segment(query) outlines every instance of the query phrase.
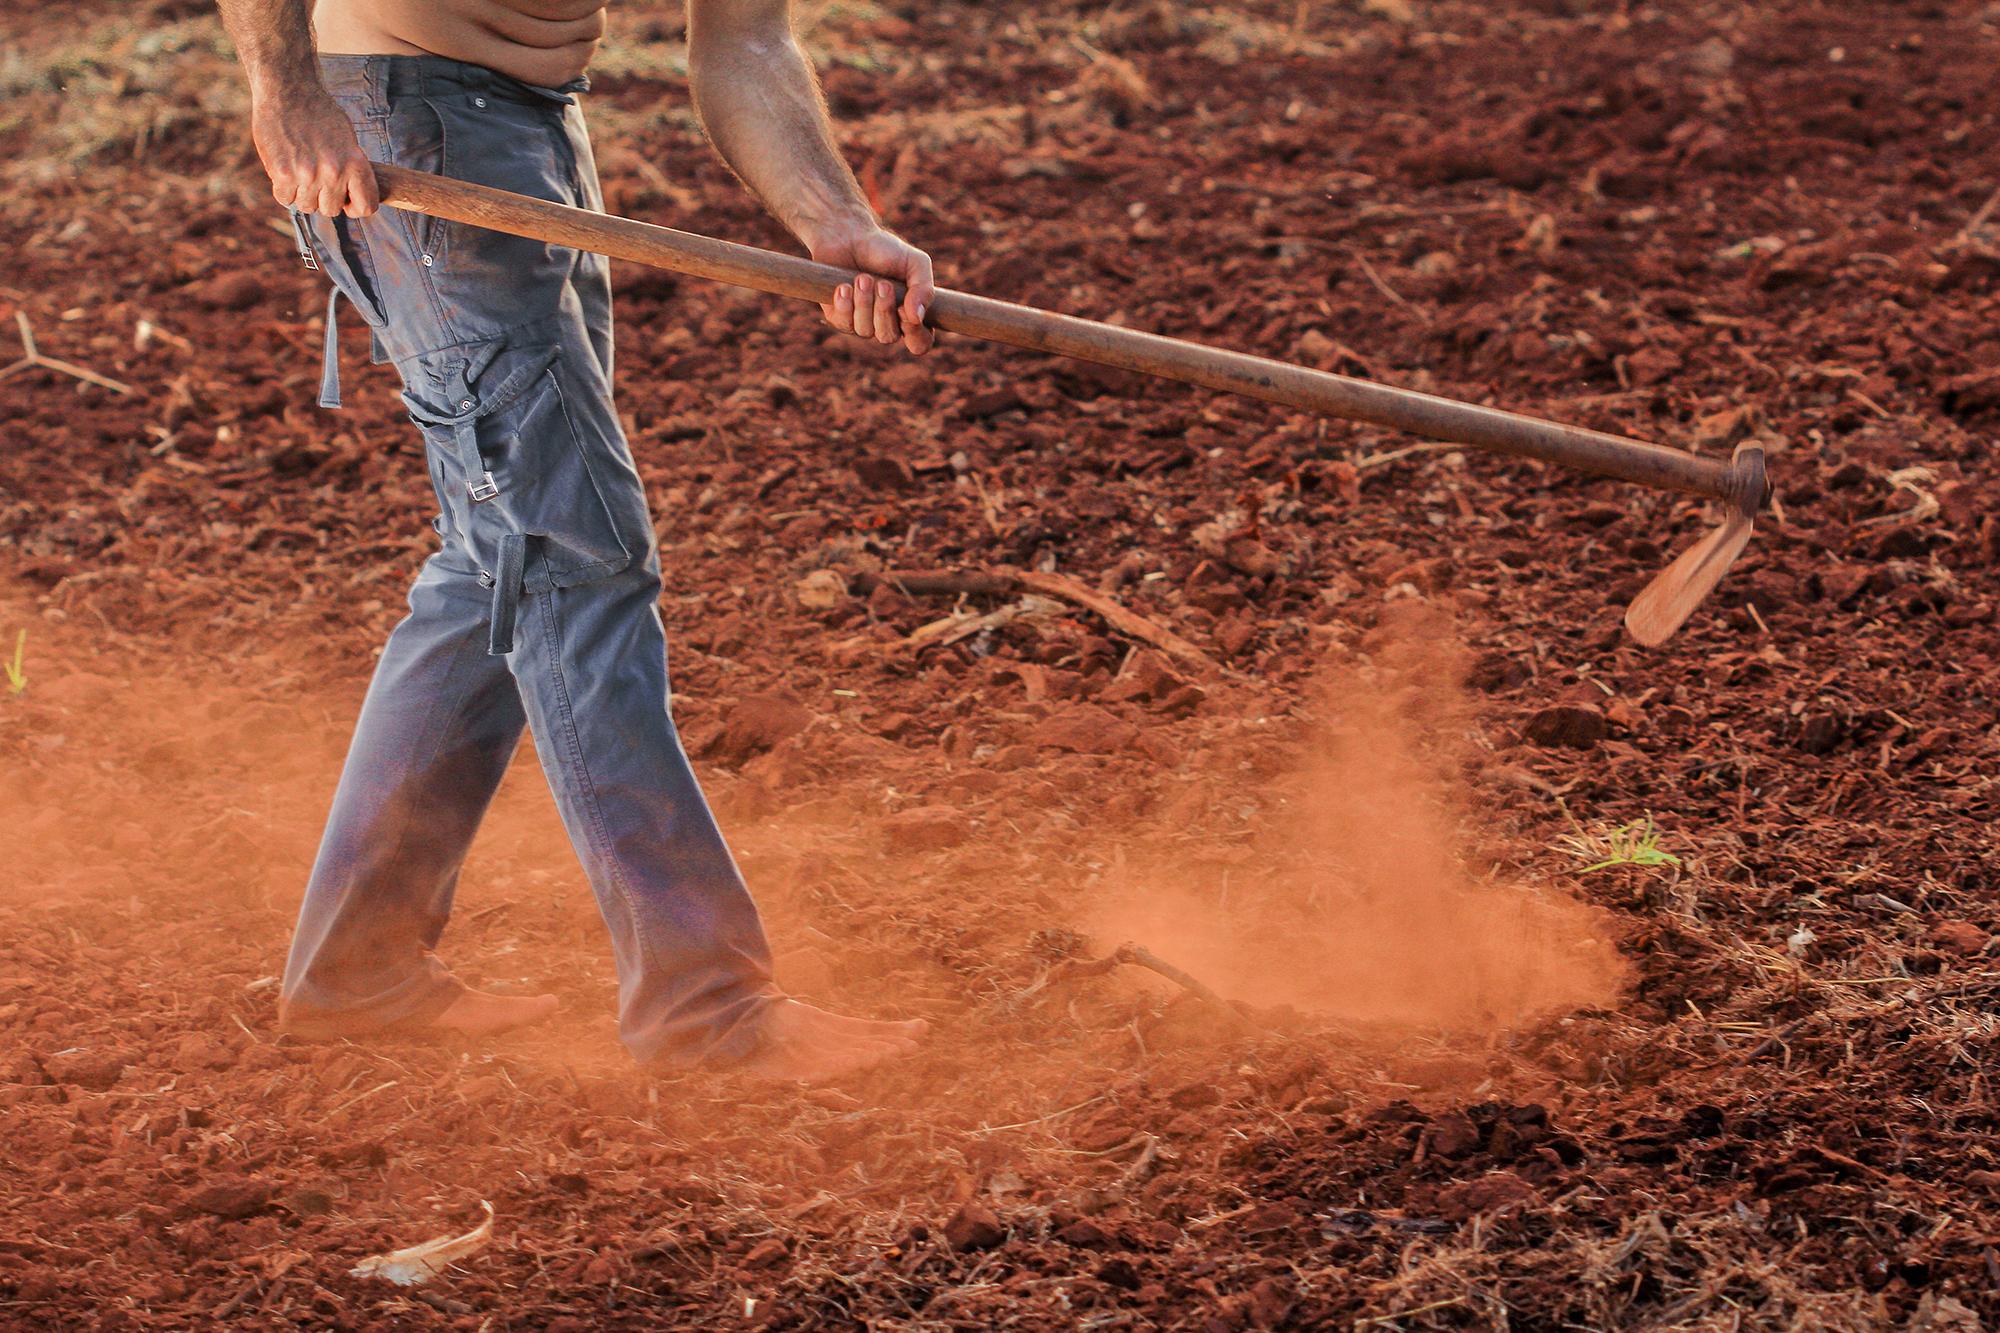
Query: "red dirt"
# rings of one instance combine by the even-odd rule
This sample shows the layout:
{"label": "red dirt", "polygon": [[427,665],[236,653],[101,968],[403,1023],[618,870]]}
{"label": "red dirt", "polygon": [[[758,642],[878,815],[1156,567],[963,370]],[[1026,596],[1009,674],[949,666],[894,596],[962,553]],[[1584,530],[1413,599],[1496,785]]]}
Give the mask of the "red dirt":
{"label": "red dirt", "polygon": [[[424,550],[427,485],[384,371],[348,342],[348,413],[312,408],[321,283],[299,269],[246,154],[238,93],[205,3],[159,1],[1,18],[0,331],[25,311],[46,350],[132,384],[129,398],[37,370],[0,381],[0,647],[25,625],[27,685],[0,712],[0,1322],[33,1326],[988,1327],[1975,1327],[2000,1317],[2000,1168],[1992,1144],[1996,579],[2000,228],[1969,227],[1999,181],[1989,5],[1435,3],[840,6],[813,34],[849,147],[891,220],[937,254],[946,282],[1717,452],[1748,432],[1772,440],[1779,509],[1714,603],[1661,652],[1620,638],[1621,605],[1706,520],[1699,505],[1398,438],[962,342],[914,365],[831,337],[801,308],[627,269],[620,392],[662,530],[679,717],[775,930],[788,983],[846,1009],[930,1017],[946,1038],[909,1066],[808,1095],[636,1074],[613,1040],[608,949],[536,774],[515,776],[475,854],[447,955],[477,981],[556,990],[567,1007],[553,1030],[493,1049],[299,1047],[274,1035],[272,981],[365,672]],[[591,101],[614,209],[763,244],[781,240],[704,152],[685,114],[675,18],[631,18]],[[1054,562],[1228,661],[1226,680],[1188,682],[1078,611],[914,654],[899,638],[951,608],[886,592],[825,607],[816,570]],[[1257,1007],[1249,1031],[1133,970],[1030,989],[1056,960],[1108,950],[1150,893],[1147,944]],[[435,1283],[406,1291],[347,1274],[363,1256],[474,1225],[482,1198],[497,1210],[496,1243]],[[1680,869],[1582,872],[1561,839],[1650,814]]]}

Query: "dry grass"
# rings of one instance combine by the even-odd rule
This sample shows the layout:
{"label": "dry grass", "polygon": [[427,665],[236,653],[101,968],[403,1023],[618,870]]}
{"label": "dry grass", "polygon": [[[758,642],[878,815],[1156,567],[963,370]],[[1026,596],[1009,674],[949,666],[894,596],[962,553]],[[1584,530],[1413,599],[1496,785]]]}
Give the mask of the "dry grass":
{"label": "dry grass", "polygon": [[41,188],[103,160],[143,161],[149,151],[167,136],[241,122],[247,98],[219,19],[205,16],[136,29],[127,21],[101,19],[75,32],[53,24],[0,46],[0,134],[22,136],[0,169],[0,178],[13,188]]}

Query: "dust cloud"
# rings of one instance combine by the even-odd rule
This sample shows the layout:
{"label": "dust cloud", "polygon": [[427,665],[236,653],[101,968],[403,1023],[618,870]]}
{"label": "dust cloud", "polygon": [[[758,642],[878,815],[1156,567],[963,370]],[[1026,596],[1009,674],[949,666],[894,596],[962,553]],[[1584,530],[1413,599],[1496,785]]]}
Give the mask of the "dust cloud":
{"label": "dust cloud", "polygon": [[23,627],[25,686],[17,695],[0,682],[0,859],[0,895],[51,903],[92,899],[134,905],[168,895],[189,895],[222,909],[288,914],[326,809],[344,741],[340,697],[322,698],[277,649],[241,652],[225,666],[197,653],[43,616],[0,591],[0,627],[10,651]]}
{"label": "dust cloud", "polygon": [[1195,829],[1124,861],[1087,929],[1106,943],[1140,941],[1231,996],[1256,1005],[1285,1006],[1351,1023],[1469,1034],[1497,1033],[1561,1013],[1616,1003],[1627,976],[1611,915],[1553,887],[1481,877],[1460,854],[1479,812],[1469,808],[1463,774],[1470,712],[1462,681],[1462,653],[1445,625],[1419,616],[1377,633],[1363,663],[1327,671],[1319,683],[1304,756],[1266,782],[1247,789],[1237,774],[1212,774],[1219,803],[1250,809],[1233,865],[1206,857]]}
{"label": "dust cloud", "polygon": [[[1469,820],[1461,778],[1470,714],[1449,632],[1421,622],[1376,637],[1363,664],[1329,672],[1319,688],[1303,756],[1270,776],[1246,777],[1235,759],[1217,758],[1198,780],[1219,818],[1181,821],[1155,814],[1116,837],[1128,849],[1091,906],[1070,917],[1103,943],[1138,940],[1231,996],[1262,1006],[1286,1005],[1345,1022],[1466,1034],[1508,1030],[1554,1014],[1615,1003],[1626,978],[1610,915],[1558,889],[1480,876],[1461,855]],[[226,674],[197,655],[87,635],[0,600],[8,625],[29,625],[29,687],[0,712],[0,855],[9,866],[0,901],[98,900],[138,913],[164,898],[198,898],[219,918],[236,913],[235,938],[262,951],[243,966],[275,971],[336,776],[360,683],[328,684],[286,662],[284,648],[238,660]],[[471,901],[450,945],[488,981],[547,984],[556,974],[597,1013],[612,982],[594,914],[544,785],[529,770],[511,776],[473,854]],[[813,807],[729,819],[789,964],[817,956],[799,942],[823,938],[817,892],[787,883],[800,845],[871,865],[864,843],[831,827],[807,832]],[[840,967],[845,989],[882,989],[859,963]],[[560,961],[518,940],[562,940]],[[813,978],[788,965],[787,977],[813,991]],[[716,775],[720,792],[742,783]]]}

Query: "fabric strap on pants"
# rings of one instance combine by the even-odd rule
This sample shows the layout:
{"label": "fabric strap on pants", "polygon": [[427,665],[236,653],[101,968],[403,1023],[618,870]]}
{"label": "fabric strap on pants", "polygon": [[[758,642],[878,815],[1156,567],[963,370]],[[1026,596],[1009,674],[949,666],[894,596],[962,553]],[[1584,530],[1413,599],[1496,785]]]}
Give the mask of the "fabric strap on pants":
{"label": "fabric strap on pants", "polygon": [[338,286],[331,286],[329,292],[325,317],[324,345],[321,383],[318,402],[322,408],[341,408],[338,353],[337,308],[342,295]]}
{"label": "fabric strap on pants", "polygon": [[489,654],[504,655],[512,651],[515,643],[518,608],[524,576],[525,538],[519,533],[506,533],[500,537],[490,619]]}
{"label": "fabric strap on pants", "polygon": [[[337,305],[342,294],[338,283],[332,283],[329,289],[324,325],[322,372],[318,403],[321,408],[341,408],[338,358]],[[300,212],[294,209],[289,212],[297,240],[300,259],[308,270],[317,271],[321,268],[315,253],[308,222]]]}
{"label": "fabric strap on pants", "polygon": [[[498,539],[496,568],[491,571],[492,587],[489,652],[503,656],[513,650],[519,598],[523,580],[525,557],[525,539],[520,533],[504,532]],[[498,496],[499,489],[480,452],[477,435],[478,418],[469,411],[451,425],[454,448],[467,481],[467,495],[475,508]]]}
{"label": "fabric strap on pants", "polygon": [[[445,388],[458,413],[451,425],[454,448],[463,474],[467,479],[467,495],[475,507],[494,499],[500,491],[480,452],[477,431],[481,412],[472,385],[499,349],[499,343],[492,343],[479,350],[470,361],[456,361],[451,365]],[[513,651],[525,560],[525,539],[520,533],[506,532],[499,537],[492,587],[488,652],[500,656]]]}

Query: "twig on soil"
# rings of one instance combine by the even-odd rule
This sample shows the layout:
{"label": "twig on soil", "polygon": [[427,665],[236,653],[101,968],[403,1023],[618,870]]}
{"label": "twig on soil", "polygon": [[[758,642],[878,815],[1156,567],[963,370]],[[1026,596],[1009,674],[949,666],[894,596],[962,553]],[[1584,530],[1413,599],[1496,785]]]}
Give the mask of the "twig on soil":
{"label": "twig on soil", "polygon": [[1121,1174],[1117,1183],[1118,1189],[1130,1189],[1148,1180],[1157,1170],[1161,1155],[1158,1137],[1146,1133],[1144,1144],[1137,1158]]}
{"label": "twig on soil", "polygon": [[193,353],[195,349],[193,344],[186,338],[171,332],[147,319],[140,318],[135,325],[134,344],[135,350],[142,350],[153,341],[164,342],[185,353]]}
{"label": "twig on soil", "polygon": [[1247,1215],[1259,1206],[1255,1200],[1224,1212],[1212,1214],[1184,1223],[1184,1230],[1189,1231],[1205,1230],[1234,1220]]}
{"label": "twig on soil", "polygon": [[[1221,673],[1221,666],[1190,641],[1066,575],[1036,570],[944,571],[861,573],[851,581],[850,591],[863,597],[884,584],[910,595],[944,595],[1036,593],[1089,610],[1119,632],[1152,645],[1207,672]],[[911,641],[920,647],[931,640],[917,641],[913,634]]]}
{"label": "twig on soil", "polygon": [[1431,317],[1425,312],[1417,308],[1388,284],[1356,249],[1351,253],[1364,275],[1382,295],[1426,324],[1431,323]]}
{"label": "twig on soil", "polygon": [[1167,628],[1130,610],[1070,577],[1052,572],[1023,571],[1017,576],[1025,588],[1089,609],[1121,633],[1140,639],[1205,670],[1218,672],[1222,669],[1198,647]]}
{"label": "twig on soil", "polygon": [[1057,1119],[1105,1100],[1111,1094],[1103,1093],[1076,1104],[1033,1119],[999,1126],[983,1126],[971,1132],[983,1135],[1030,1127]]}
{"label": "twig on soil", "polygon": [[1238,1023],[1260,1032],[1265,1029],[1204,983],[1137,944],[1127,941],[1105,957],[1093,960],[1071,960],[1057,965],[1021,993],[1022,998],[1034,994],[1056,980],[1107,973],[1127,963],[1153,971]]}
{"label": "twig on soil", "polygon": [[995,536],[1003,536],[1006,530],[999,517],[998,505],[986,488],[977,471],[970,474],[970,478],[975,491],[986,523]]}
{"label": "twig on soil", "polygon": [[210,1311],[211,1317],[218,1320],[226,1320],[244,1306],[252,1297],[261,1293],[263,1289],[263,1279],[254,1277],[232,1297]]}
{"label": "twig on soil", "polygon": [[1955,245],[1964,245],[1980,232],[1994,212],[1996,208],[2000,208],[2000,187],[1995,190],[1976,211],[1957,235],[1954,241]]}
{"label": "twig on soil", "polygon": [[[1787,1047],[1788,1040],[1816,1015],[1809,1015],[1797,1020],[1770,1035],[1756,1047],[1735,1059],[1732,1063],[1747,1064],[1774,1050]],[[1713,1068],[1730,1061],[1716,1060],[1703,1068]]]}
{"label": "twig on soil", "polygon": [[344,1102],[325,1115],[323,1119],[329,1122],[335,1116],[389,1088],[397,1086],[399,1080],[388,1080]]}
{"label": "twig on soil", "polygon": [[1057,609],[1057,604],[1050,599],[1030,595],[1008,605],[987,613],[966,613],[956,614],[920,627],[905,638],[903,645],[913,651],[932,646],[946,646],[985,631],[1001,628],[1019,619],[1048,615]]}
{"label": "twig on soil", "polygon": [[1071,1156],[1090,1158],[1103,1158],[1120,1156],[1135,1149],[1143,1149],[1155,1140],[1153,1136],[1142,1131],[1135,1134],[1130,1138],[1110,1147],[1095,1150],[1073,1149],[1058,1150]]}
{"label": "twig on soil", "polygon": [[1114,952],[1113,958],[1151,970],[1185,989],[1198,998],[1239,1018],[1243,1017],[1237,1009],[1205,984],[1177,967],[1164,961],[1142,946],[1127,942]]}
{"label": "twig on soil", "polygon": [[1457,448],[1461,446],[1445,443],[1432,443],[1426,442],[1368,455],[1356,461],[1354,465],[1357,471],[1364,470],[1394,462],[1406,457],[1422,453]]}
{"label": "twig on soil", "polygon": [[1456,1296],[1413,1308],[1382,1315],[1363,1317],[1356,1325],[1357,1329],[1391,1323],[1414,1316],[1464,1304],[1467,1299],[1463,1296]]}
{"label": "twig on soil", "polygon": [[24,311],[16,310],[16,316],[25,356],[0,369],[0,379],[5,379],[27,370],[39,368],[52,370],[124,395],[131,395],[134,391],[130,386],[73,363],[39,353],[30,324]]}

